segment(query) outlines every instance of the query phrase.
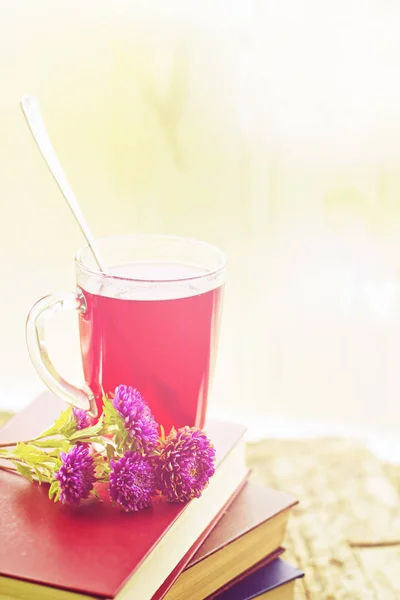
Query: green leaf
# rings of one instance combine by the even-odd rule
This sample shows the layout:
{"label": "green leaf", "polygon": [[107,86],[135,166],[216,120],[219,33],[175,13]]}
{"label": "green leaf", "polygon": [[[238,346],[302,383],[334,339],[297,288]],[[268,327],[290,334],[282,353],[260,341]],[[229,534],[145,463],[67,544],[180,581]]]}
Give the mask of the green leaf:
{"label": "green leaf", "polygon": [[122,437],[121,432],[118,431],[115,436],[115,438],[114,440],[117,447],[117,449],[121,446],[122,442]]}
{"label": "green leaf", "polygon": [[108,461],[104,453],[95,452],[92,456],[96,472],[96,477],[99,478],[103,477],[104,474],[108,474],[108,473],[110,469]]}
{"label": "green leaf", "polygon": [[18,443],[14,452],[14,456],[32,469],[38,468],[45,469],[50,472],[54,472],[57,462],[59,462],[59,451],[55,450],[47,452],[30,444]]}
{"label": "green leaf", "polygon": [[110,392],[107,394],[104,390],[103,386],[101,386],[102,392],[102,397],[103,403],[107,401],[108,401],[112,400],[115,396],[114,392]]}
{"label": "green leaf", "polygon": [[30,461],[32,453],[34,454],[37,451],[34,447],[29,445],[22,442],[21,442],[16,445],[16,446],[14,450],[14,455],[24,460]]}
{"label": "green leaf", "polygon": [[55,435],[62,433],[62,431],[66,426],[68,424],[74,419],[72,411],[72,406],[69,406],[64,410],[56,420],[52,426],[40,434],[39,438],[49,437]]}
{"label": "green leaf", "polygon": [[25,462],[31,465],[38,464],[47,459],[48,455],[42,450],[35,448],[32,444],[27,444],[20,442],[22,443],[18,443],[14,451],[15,456],[19,457]]}
{"label": "green leaf", "polygon": [[42,475],[39,469],[35,468],[34,467],[34,472],[37,478],[40,485],[41,485],[43,480]]}
{"label": "green leaf", "polygon": [[69,437],[70,441],[77,441],[94,437],[99,435],[102,430],[103,426],[103,421],[102,416],[97,423],[89,427],[78,430]]}
{"label": "green leaf", "polygon": [[69,440],[63,440],[62,446],[61,444],[58,454],[57,453],[57,458],[61,452],[68,452],[72,447],[72,446]]}
{"label": "green leaf", "polygon": [[58,469],[57,470],[53,464],[50,468],[47,464],[42,463],[41,468],[42,478],[43,476],[44,480],[48,481]]}
{"label": "green leaf", "polygon": [[103,409],[104,420],[106,428],[109,428],[110,426],[117,425],[122,421],[121,417],[114,407],[111,400],[105,397],[103,399],[104,406]]}
{"label": "green leaf", "polygon": [[60,432],[70,421],[72,417],[73,419],[73,409],[71,405],[70,405],[61,413],[58,419],[57,418],[54,425]]}
{"label": "green leaf", "polygon": [[[59,490],[59,482],[56,480],[55,480],[51,483],[48,494],[50,500],[54,499],[53,498]],[[56,501],[55,499],[54,501]]]}
{"label": "green leaf", "polygon": [[47,439],[39,441],[33,441],[32,443],[35,447],[44,448],[64,448],[65,446],[69,447],[69,445],[68,440],[58,438],[50,438],[52,439]]}
{"label": "green leaf", "polygon": [[36,440],[41,439],[46,437],[50,437],[59,433],[57,428],[56,427],[54,423],[51,427],[45,430],[38,436],[33,439]]}
{"label": "green leaf", "polygon": [[32,473],[30,468],[28,466],[16,461],[12,461],[16,468],[18,473],[22,476],[26,478],[31,482],[33,481],[32,477]]}
{"label": "green leaf", "polygon": [[107,444],[106,447],[106,451],[107,459],[109,460],[114,457],[115,451],[115,447],[111,444]]}
{"label": "green leaf", "polygon": [[161,441],[164,442],[165,440],[165,431],[163,426],[161,423],[160,427],[161,435]]}
{"label": "green leaf", "polygon": [[131,438],[129,432],[129,431],[124,428],[123,429],[121,435],[122,438],[120,452],[124,453],[128,450],[132,450],[136,451],[137,447],[137,444],[135,438]]}
{"label": "green leaf", "polygon": [[98,500],[100,499],[99,495],[96,489],[93,488],[90,493],[92,496]]}

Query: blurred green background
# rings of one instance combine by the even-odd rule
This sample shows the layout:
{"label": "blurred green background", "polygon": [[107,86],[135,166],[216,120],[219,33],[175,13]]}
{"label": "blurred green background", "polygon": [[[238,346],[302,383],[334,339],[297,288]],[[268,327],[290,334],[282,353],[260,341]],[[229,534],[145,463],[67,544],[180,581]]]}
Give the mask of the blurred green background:
{"label": "blurred green background", "polygon": [[[96,236],[121,232],[160,232],[198,237],[219,245],[230,259],[220,350],[210,410],[255,424],[263,431],[307,430],[394,434],[400,423],[400,322],[399,318],[400,214],[400,86],[398,78],[400,63],[400,6],[393,2],[293,2],[193,2],[153,1],[0,0],[0,181],[1,217],[0,408],[20,408],[42,387],[29,361],[24,338],[25,318],[32,304],[48,292],[74,288],[73,255],[83,240],[28,131],[17,100],[26,92],[36,93],[57,152]],[[53,321],[49,332],[51,353],[63,374],[79,383],[81,373],[75,316],[65,315]]]}

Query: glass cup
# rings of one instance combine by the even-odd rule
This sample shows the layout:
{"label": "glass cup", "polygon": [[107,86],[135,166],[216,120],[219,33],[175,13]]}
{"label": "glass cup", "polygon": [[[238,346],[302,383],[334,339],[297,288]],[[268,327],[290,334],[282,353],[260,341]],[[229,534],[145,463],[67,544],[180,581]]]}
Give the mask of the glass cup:
{"label": "glass cup", "polygon": [[[96,418],[102,411],[102,393],[113,392],[118,385],[125,384],[137,388],[149,405],[156,419],[167,431],[172,425],[177,428],[185,425],[203,427],[211,378],[215,363],[219,334],[223,292],[226,272],[226,259],[219,249],[203,241],[162,235],[120,235],[99,240],[98,248],[107,267],[106,273],[100,272],[87,245],[75,257],[77,291],[51,294],[38,301],[32,308],[27,320],[26,330],[29,355],[39,375],[51,391],[73,405],[87,410]],[[63,379],[52,363],[46,348],[45,323],[52,313],[60,310],[73,310],[78,312],[81,350],[85,383],[80,389]]]}

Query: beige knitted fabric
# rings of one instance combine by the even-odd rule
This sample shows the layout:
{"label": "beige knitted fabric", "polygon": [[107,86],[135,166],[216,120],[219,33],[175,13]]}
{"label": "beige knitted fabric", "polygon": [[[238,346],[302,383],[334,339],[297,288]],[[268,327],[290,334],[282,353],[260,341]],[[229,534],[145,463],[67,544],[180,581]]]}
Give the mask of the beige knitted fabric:
{"label": "beige knitted fabric", "polygon": [[285,544],[287,549],[286,558],[306,572],[306,578],[297,582],[296,600],[398,600],[400,596],[400,466],[385,465],[367,450],[361,443],[337,439],[286,441],[269,440],[247,446],[248,465],[254,468],[252,480],[290,492],[300,500],[300,504],[294,509],[288,528]]}

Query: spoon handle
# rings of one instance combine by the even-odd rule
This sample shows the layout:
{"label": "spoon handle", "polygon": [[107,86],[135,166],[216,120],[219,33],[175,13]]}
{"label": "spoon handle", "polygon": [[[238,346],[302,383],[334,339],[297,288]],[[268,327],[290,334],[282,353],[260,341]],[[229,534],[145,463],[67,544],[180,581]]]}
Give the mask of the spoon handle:
{"label": "spoon handle", "polygon": [[50,139],[40,111],[39,105],[36,97],[32,95],[24,95],[20,101],[21,107],[33,136],[40,151],[71,210],[82,232],[85,237],[100,271],[104,272],[106,271],[104,263],[100,256],[96,241],[93,237],[79,204],[70,186]]}

